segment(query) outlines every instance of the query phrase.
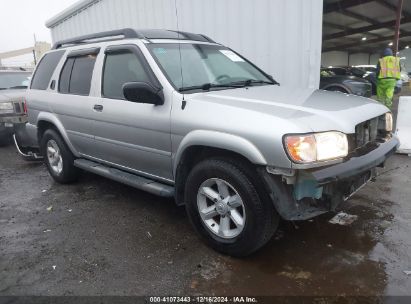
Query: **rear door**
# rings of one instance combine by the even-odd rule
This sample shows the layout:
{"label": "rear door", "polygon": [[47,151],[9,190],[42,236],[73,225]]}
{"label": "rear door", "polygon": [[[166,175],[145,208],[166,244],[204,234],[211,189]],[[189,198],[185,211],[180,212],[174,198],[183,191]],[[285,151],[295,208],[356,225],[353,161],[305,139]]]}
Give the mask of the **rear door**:
{"label": "rear door", "polygon": [[168,180],[172,180],[171,152],[170,121],[171,101],[166,97],[164,105],[158,106],[152,104],[132,102],[125,100],[122,89],[124,84],[130,82],[145,82],[157,87],[161,86],[141,51],[136,45],[117,45],[106,47],[104,57],[104,62],[102,66],[101,101],[101,110],[96,117],[94,134],[96,142],[95,149],[99,155],[99,159],[127,170],[151,177]]}
{"label": "rear door", "polygon": [[53,111],[58,117],[65,129],[71,143],[78,152],[84,155],[94,156],[95,152],[94,146],[93,121],[95,113],[94,106],[96,103],[96,97],[90,96],[92,80],[96,59],[100,49],[97,47],[88,49],[73,51],[68,54],[62,69],[60,75],[57,87],[58,93],[54,97],[50,105]]}

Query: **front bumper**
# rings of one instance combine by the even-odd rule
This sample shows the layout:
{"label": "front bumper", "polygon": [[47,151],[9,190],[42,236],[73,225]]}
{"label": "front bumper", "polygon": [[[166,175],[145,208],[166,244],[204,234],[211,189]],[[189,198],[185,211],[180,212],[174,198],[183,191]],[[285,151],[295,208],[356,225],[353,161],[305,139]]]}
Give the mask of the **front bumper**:
{"label": "front bumper", "polygon": [[398,148],[400,143],[397,137],[394,137],[384,143],[380,143],[378,148],[377,148],[365,155],[357,157],[354,157],[347,161],[339,164],[313,171],[311,173],[317,183],[321,185],[350,178],[361,174],[381,165],[392,155],[393,155]]}
{"label": "front bumper", "polygon": [[263,180],[270,197],[277,211],[284,220],[306,220],[327,212],[332,211],[342,202],[350,197],[371,179],[375,176],[376,168],[383,166],[385,162],[399,147],[399,139],[395,136],[384,142],[379,144],[377,148],[366,154],[358,157],[353,157],[345,162],[323,168],[307,170],[299,170],[298,175],[304,176],[305,181],[309,180],[309,192],[315,193],[317,189],[321,189],[319,198],[311,197],[305,197],[301,199],[296,199],[295,191],[298,184],[288,184],[283,181],[281,176],[269,174],[265,168],[260,168],[259,173]]}

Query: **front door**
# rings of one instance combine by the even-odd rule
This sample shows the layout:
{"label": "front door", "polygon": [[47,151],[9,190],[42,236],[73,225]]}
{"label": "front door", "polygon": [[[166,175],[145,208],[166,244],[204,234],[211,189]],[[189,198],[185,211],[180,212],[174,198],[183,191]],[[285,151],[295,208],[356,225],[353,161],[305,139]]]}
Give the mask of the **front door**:
{"label": "front door", "polygon": [[170,122],[171,100],[166,99],[164,105],[158,106],[150,104],[132,102],[125,100],[122,89],[124,84],[130,82],[146,82],[156,86],[160,85],[140,50],[136,45],[120,45],[106,48],[104,62],[102,70],[101,100],[100,107],[95,120],[94,131],[96,145],[95,148],[98,154],[98,158],[103,161],[133,172],[151,177],[172,180]]}

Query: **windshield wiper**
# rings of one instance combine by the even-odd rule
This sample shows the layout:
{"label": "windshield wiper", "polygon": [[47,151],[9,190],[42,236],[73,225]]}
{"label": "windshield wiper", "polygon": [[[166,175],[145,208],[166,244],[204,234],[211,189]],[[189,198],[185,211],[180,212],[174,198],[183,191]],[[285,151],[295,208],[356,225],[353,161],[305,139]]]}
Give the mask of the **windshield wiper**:
{"label": "windshield wiper", "polygon": [[254,84],[263,84],[278,85],[279,83],[274,80],[273,81],[269,81],[250,79],[249,79],[241,81],[228,83],[226,84],[219,84],[207,83],[200,86],[198,86],[184,87],[179,89],[179,92],[182,92],[194,90],[199,90],[208,91],[213,88],[242,88],[246,87],[251,86]]}
{"label": "windshield wiper", "polygon": [[[15,86],[11,87],[7,88],[7,89],[26,89],[29,87],[27,86]],[[6,88],[2,88],[5,89],[6,89]]]}
{"label": "windshield wiper", "polygon": [[235,84],[231,83],[227,84],[217,84],[207,83],[199,86],[183,87],[179,89],[179,92],[182,92],[194,90],[199,90],[208,91],[213,88],[240,88],[244,86],[240,84]]}
{"label": "windshield wiper", "polygon": [[279,84],[275,81],[274,80],[272,81],[257,80],[253,79],[247,79],[247,80],[236,82],[231,84],[240,84],[244,87],[252,86],[254,84],[264,84],[277,85]]}

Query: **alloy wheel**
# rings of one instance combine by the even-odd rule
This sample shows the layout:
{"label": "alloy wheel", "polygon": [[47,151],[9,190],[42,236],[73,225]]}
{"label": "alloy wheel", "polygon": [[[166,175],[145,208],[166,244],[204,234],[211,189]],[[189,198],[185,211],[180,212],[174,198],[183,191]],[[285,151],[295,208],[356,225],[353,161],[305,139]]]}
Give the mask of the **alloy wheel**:
{"label": "alloy wheel", "polygon": [[197,206],[202,220],[205,225],[211,232],[220,237],[226,239],[231,239],[236,237],[241,234],[245,226],[246,216],[245,207],[243,201],[238,192],[234,187],[224,180],[217,178],[211,178],[202,183],[198,191],[197,198]]}

